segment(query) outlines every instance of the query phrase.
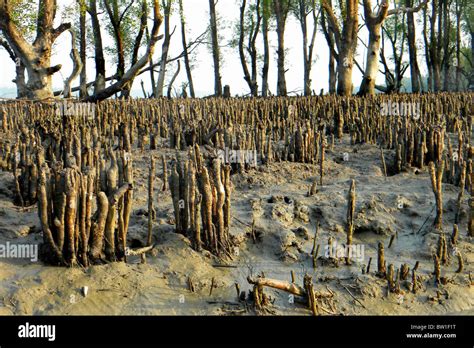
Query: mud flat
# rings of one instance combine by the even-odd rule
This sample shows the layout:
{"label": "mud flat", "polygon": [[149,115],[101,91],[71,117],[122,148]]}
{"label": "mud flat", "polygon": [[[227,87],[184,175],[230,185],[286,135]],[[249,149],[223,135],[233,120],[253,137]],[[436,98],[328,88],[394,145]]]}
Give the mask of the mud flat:
{"label": "mud flat", "polygon": [[[443,248],[439,230],[435,228],[436,205],[428,167],[408,169],[385,178],[378,146],[371,144],[352,144],[349,135],[345,134],[341,140],[336,139],[332,148],[327,148],[323,185],[319,184],[319,165],[284,161],[257,166],[232,176],[231,221],[229,232],[235,242],[230,256],[218,258],[207,250],[196,251],[192,247],[193,241],[175,231],[173,202],[169,191],[163,191],[162,154],[170,158],[176,155],[175,150],[163,148],[147,151],[133,149],[134,167],[134,198],[126,244],[132,247],[142,247],[148,235],[148,170],[150,154],[157,158],[154,190],[157,194],[154,204],[156,214],[152,228],[152,241],[156,247],[146,255],[146,263],[138,256],[129,256],[127,262],[109,262],[89,267],[55,267],[26,258],[0,258],[0,315],[94,315],[247,315],[264,314],[287,315],[310,315],[312,311],[305,297],[263,285],[264,301],[260,309],[255,307],[254,287],[247,279],[272,279],[306,290],[304,276],[311,276],[316,298],[317,313],[321,315],[357,315],[474,314],[474,292],[472,276],[474,258],[472,238],[468,236],[469,194],[464,195],[459,213],[457,207],[459,187],[443,182],[443,229],[445,236],[446,260],[439,260],[440,274],[436,276],[433,255]],[[15,186],[13,174],[4,171],[0,173],[0,243],[39,245],[43,240],[36,204],[23,209],[14,204]],[[348,265],[344,254],[328,254],[328,245],[347,245],[347,225],[348,193],[353,179],[355,184],[352,247],[354,252]],[[393,272],[392,285],[386,276],[378,274],[379,242],[384,245],[385,273]],[[452,232],[456,212],[459,216],[456,244],[452,244]],[[397,154],[394,150],[385,150],[385,158],[389,161]],[[413,269],[416,263],[416,290],[413,291]],[[314,181],[318,181],[315,192],[308,194]],[[408,274],[402,276],[404,264],[410,268]],[[463,267],[460,272],[458,255],[462,255]],[[313,258],[315,245],[319,253]],[[237,286],[242,295],[237,296]]]}

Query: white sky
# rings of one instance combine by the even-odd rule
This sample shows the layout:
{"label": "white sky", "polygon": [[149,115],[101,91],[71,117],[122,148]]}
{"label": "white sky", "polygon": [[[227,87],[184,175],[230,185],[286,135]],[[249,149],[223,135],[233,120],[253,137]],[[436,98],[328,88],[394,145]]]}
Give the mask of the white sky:
{"label": "white sky", "polygon": [[[287,91],[297,91],[301,93],[303,86],[303,69],[302,36],[299,23],[292,16],[288,20],[285,38],[287,53]],[[200,96],[213,94],[214,88],[213,66],[211,52],[205,44],[196,50],[193,76],[196,93]],[[226,47],[222,49],[223,64],[221,72],[223,85],[230,84],[232,94],[248,94],[248,87],[244,79],[237,49]],[[187,24],[188,40],[192,40],[206,29],[209,23],[209,5],[207,0],[183,0]],[[322,32],[318,31],[316,39],[312,77],[312,89],[318,93],[323,87],[326,93],[328,88],[328,48]],[[57,41],[53,55],[53,64],[63,64],[63,69],[54,75],[54,85],[56,89],[61,89],[63,85],[63,80],[70,74],[72,67],[69,55],[70,49],[70,37],[66,31]],[[240,1],[228,0],[220,0],[217,4],[217,10],[222,19],[222,23],[225,28],[219,33],[225,40],[220,45],[226,45],[233,35],[232,27],[238,19]],[[14,65],[4,49],[0,49],[0,64],[2,68],[0,74],[0,88],[16,88],[12,81],[15,77]],[[177,10],[171,18],[171,30],[176,26],[176,30],[172,38],[170,50],[170,58],[182,52],[179,15]],[[276,32],[272,31],[270,36],[271,44],[270,89],[272,93],[276,93],[276,44],[277,40]],[[147,92],[151,90],[149,72],[137,77],[133,86],[133,95],[142,97],[140,82],[143,79]],[[88,81],[92,81],[95,77],[93,56],[89,56],[87,61]],[[180,91],[181,83],[187,80],[183,60],[180,74],[173,86]],[[359,43],[358,50],[358,62],[363,66],[365,62],[365,47]],[[353,86],[358,87],[362,77],[358,69],[354,67]],[[176,61],[168,66],[167,82],[176,70]],[[113,75],[116,68],[109,59],[107,66],[107,76]],[[155,48],[154,60],[158,61],[161,54],[161,40]],[[106,45],[113,45],[113,40],[102,30]],[[58,0],[60,6],[70,4],[72,0]],[[365,28],[360,31],[360,37],[365,40],[366,33]],[[260,34],[258,41],[261,50],[262,39]],[[381,74],[378,79],[379,84],[384,82]],[[312,27],[312,21],[310,18],[309,27],[311,33]],[[261,78],[258,79],[259,87],[261,87]],[[77,86],[79,78],[72,85]],[[408,71],[405,76],[410,76]],[[264,54],[262,49],[259,53]]]}

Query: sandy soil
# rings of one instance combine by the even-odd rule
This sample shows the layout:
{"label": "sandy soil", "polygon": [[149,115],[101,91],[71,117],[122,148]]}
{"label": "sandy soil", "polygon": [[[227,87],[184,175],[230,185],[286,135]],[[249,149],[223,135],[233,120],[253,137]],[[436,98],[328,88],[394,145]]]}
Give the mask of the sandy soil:
{"label": "sandy soil", "polygon": [[[264,272],[266,277],[290,281],[290,272],[294,271],[297,283],[302,284],[304,273],[312,274],[316,290],[335,291],[334,313],[346,315],[474,314],[474,288],[469,277],[474,260],[473,240],[467,236],[467,193],[464,200],[459,232],[460,236],[458,248],[464,256],[464,271],[456,274],[457,260],[452,254],[448,265],[442,267],[442,275],[449,280],[445,286],[435,287],[431,254],[438,240],[438,234],[432,227],[434,216],[434,197],[427,171],[410,171],[386,178],[382,174],[378,149],[371,145],[349,146],[349,139],[345,138],[327,153],[327,163],[324,184],[312,198],[306,195],[314,178],[320,178],[317,166],[286,162],[257,167],[242,175],[233,175],[232,220],[231,232],[241,243],[234,251],[233,260],[221,261],[206,252],[195,252],[186,237],[174,233],[172,202],[169,192],[161,192],[161,161],[157,161],[157,175],[155,192],[159,192],[156,205],[157,215],[154,227],[155,248],[147,258],[147,264],[141,264],[139,257],[130,258],[128,264],[117,263],[91,267],[87,269],[72,269],[53,267],[23,259],[0,259],[0,315],[255,315],[250,304],[237,300],[235,282],[244,292],[252,289],[245,278]],[[0,171],[0,243],[39,243],[43,240],[35,206],[24,211],[13,205],[13,175]],[[355,260],[350,267],[342,263],[337,266],[326,261],[323,250],[330,235],[340,244],[345,242],[346,197],[351,178],[356,180],[356,227],[353,244],[364,245],[364,260]],[[402,282],[403,296],[387,293],[387,281],[375,276],[378,241],[384,241],[387,264],[393,263],[397,270],[403,262],[411,267],[420,260],[419,274],[422,279],[422,289],[415,295],[407,289],[410,281]],[[134,207],[129,234],[129,246],[145,240],[147,231],[147,166],[149,154],[136,151],[134,155],[135,180]],[[269,314],[286,315],[311,315],[307,308],[284,292],[264,288],[274,302],[269,308]],[[444,229],[448,237],[451,233],[458,188],[444,183]],[[317,241],[321,246],[317,265],[314,270],[310,255],[317,220],[321,225]],[[170,158],[175,151],[162,149],[152,152],[158,158],[165,152]],[[258,239],[254,242],[250,232],[253,218]],[[373,260],[370,275],[363,272],[371,256]],[[389,249],[388,244],[392,233],[399,235]],[[194,283],[195,292],[188,291],[188,278]],[[86,297],[82,292],[83,286],[90,288]],[[343,153],[349,153],[348,161],[343,160]],[[387,163],[393,153],[387,151]]]}

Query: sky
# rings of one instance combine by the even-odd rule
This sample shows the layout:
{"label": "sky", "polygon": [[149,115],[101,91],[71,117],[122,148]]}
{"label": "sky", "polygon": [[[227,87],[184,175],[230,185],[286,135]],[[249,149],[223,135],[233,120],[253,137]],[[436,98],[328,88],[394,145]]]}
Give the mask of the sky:
{"label": "sky", "polygon": [[[219,0],[216,7],[218,13],[221,18],[222,27],[220,31],[223,63],[221,72],[223,85],[229,84],[233,95],[243,95],[249,92],[248,86],[243,78],[243,73],[237,48],[231,48],[227,45],[234,35],[233,27],[239,16],[240,1],[230,0]],[[285,41],[287,52],[287,91],[301,93],[303,88],[303,52],[301,28],[295,18],[289,17],[285,35]],[[212,55],[207,45],[201,45],[196,51],[194,64],[193,77],[196,92],[198,97],[214,94],[214,81]],[[187,32],[188,40],[192,40],[204,31],[209,24],[209,4],[207,0],[183,0],[187,25]],[[318,30],[314,53],[314,63],[311,76],[312,80],[312,88],[318,95],[321,89],[328,90],[328,47],[322,32]],[[66,32],[59,37],[53,50],[52,64],[62,64],[62,69],[52,77],[55,89],[62,89],[64,80],[68,77],[72,69],[72,63],[69,56],[70,48],[70,35]],[[0,97],[15,97],[14,90],[15,86],[12,81],[15,77],[14,64],[4,49],[0,49]],[[277,73],[276,64],[276,46],[277,40],[276,31],[270,33],[271,53],[269,80],[271,93],[276,94]],[[182,52],[181,31],[178,11],[171,17],[171,30],[176,26],[176,31],[172,37],[170,49],[170,58]],[[150,75],[146,73],[137,78],[133,86],[133,95],[137,97],[143,96],[141,89],[142,80],[147,91],[151,91]],[[93,81],[95,74],[92,48],[88,57],[87,66],[88,81]],[[174,84],[175,89],[179,90],[182,82],[187,81],[183,61],[181,67],[181,72]],[[358,62],[363,66],[365,62],[365,49],[364,45],[358,45]],[[359,86],[363,76],[355,66],[353,80],[355,88]],[[167,81],[171,78],[178,65],[174,62],[168,66]],[[107,64],[107,76],[115,74],[115,66],[110,59]],[[103,28],[104,46],[114,45],[113,39],[107,35]],[[161,54],[161,40],[155,48],[154,61],[158,61]],[[73,0],[58,0],[59,7],[71,4]],[[361,39],[365,41],[367,37],[365,29],[361,29],[360,34]],[[258,39],[258,47],[263,55],[261,34]],[[310,15],[309,25],[311,33],[313,23]],[[383,83],[383,76],[379,74],[378,83]],[[77,86],[79,78],[72,85]],[[259,77],[259,87],[262,79]],[[163,27],[159,32],[163,33]]]}

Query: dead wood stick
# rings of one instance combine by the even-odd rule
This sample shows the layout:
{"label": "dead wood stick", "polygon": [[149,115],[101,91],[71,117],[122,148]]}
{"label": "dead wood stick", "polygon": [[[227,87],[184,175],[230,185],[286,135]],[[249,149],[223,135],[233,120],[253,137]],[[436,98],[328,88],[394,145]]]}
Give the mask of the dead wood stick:
{"label": "dead wood stick", "polygon": [[253,278],[249,276],[246,280],[251,284],[261,286],[265,286],[270,287],[288,292],[298,296],[306,297],[306,293],[305,289],[296,284],[278,280],[267,278]]}
{"label": "dead wood stick", "polygon": [[154,214],[153,213],[153,197],[154,189],[153,184],[154,186],[155,166],[155,161],[152,155],[150,158],[149,174],[148,181],[148,224],[147,245],[151,245],[152,243],[152,234]]}
{"label": "dead wood stick", "polygon": [[154,244],[152,245],[136,249],[132,249],[128,248],[126,250],[126,255],[129,256],[136,256],[141,255],[150,251],[156,246]]}
{"label": "dead wood stick", "polygon": [[367,308],[353,295],[347,287],[341,284],[343,287],[354,300],[358,303],[365,309]]}

